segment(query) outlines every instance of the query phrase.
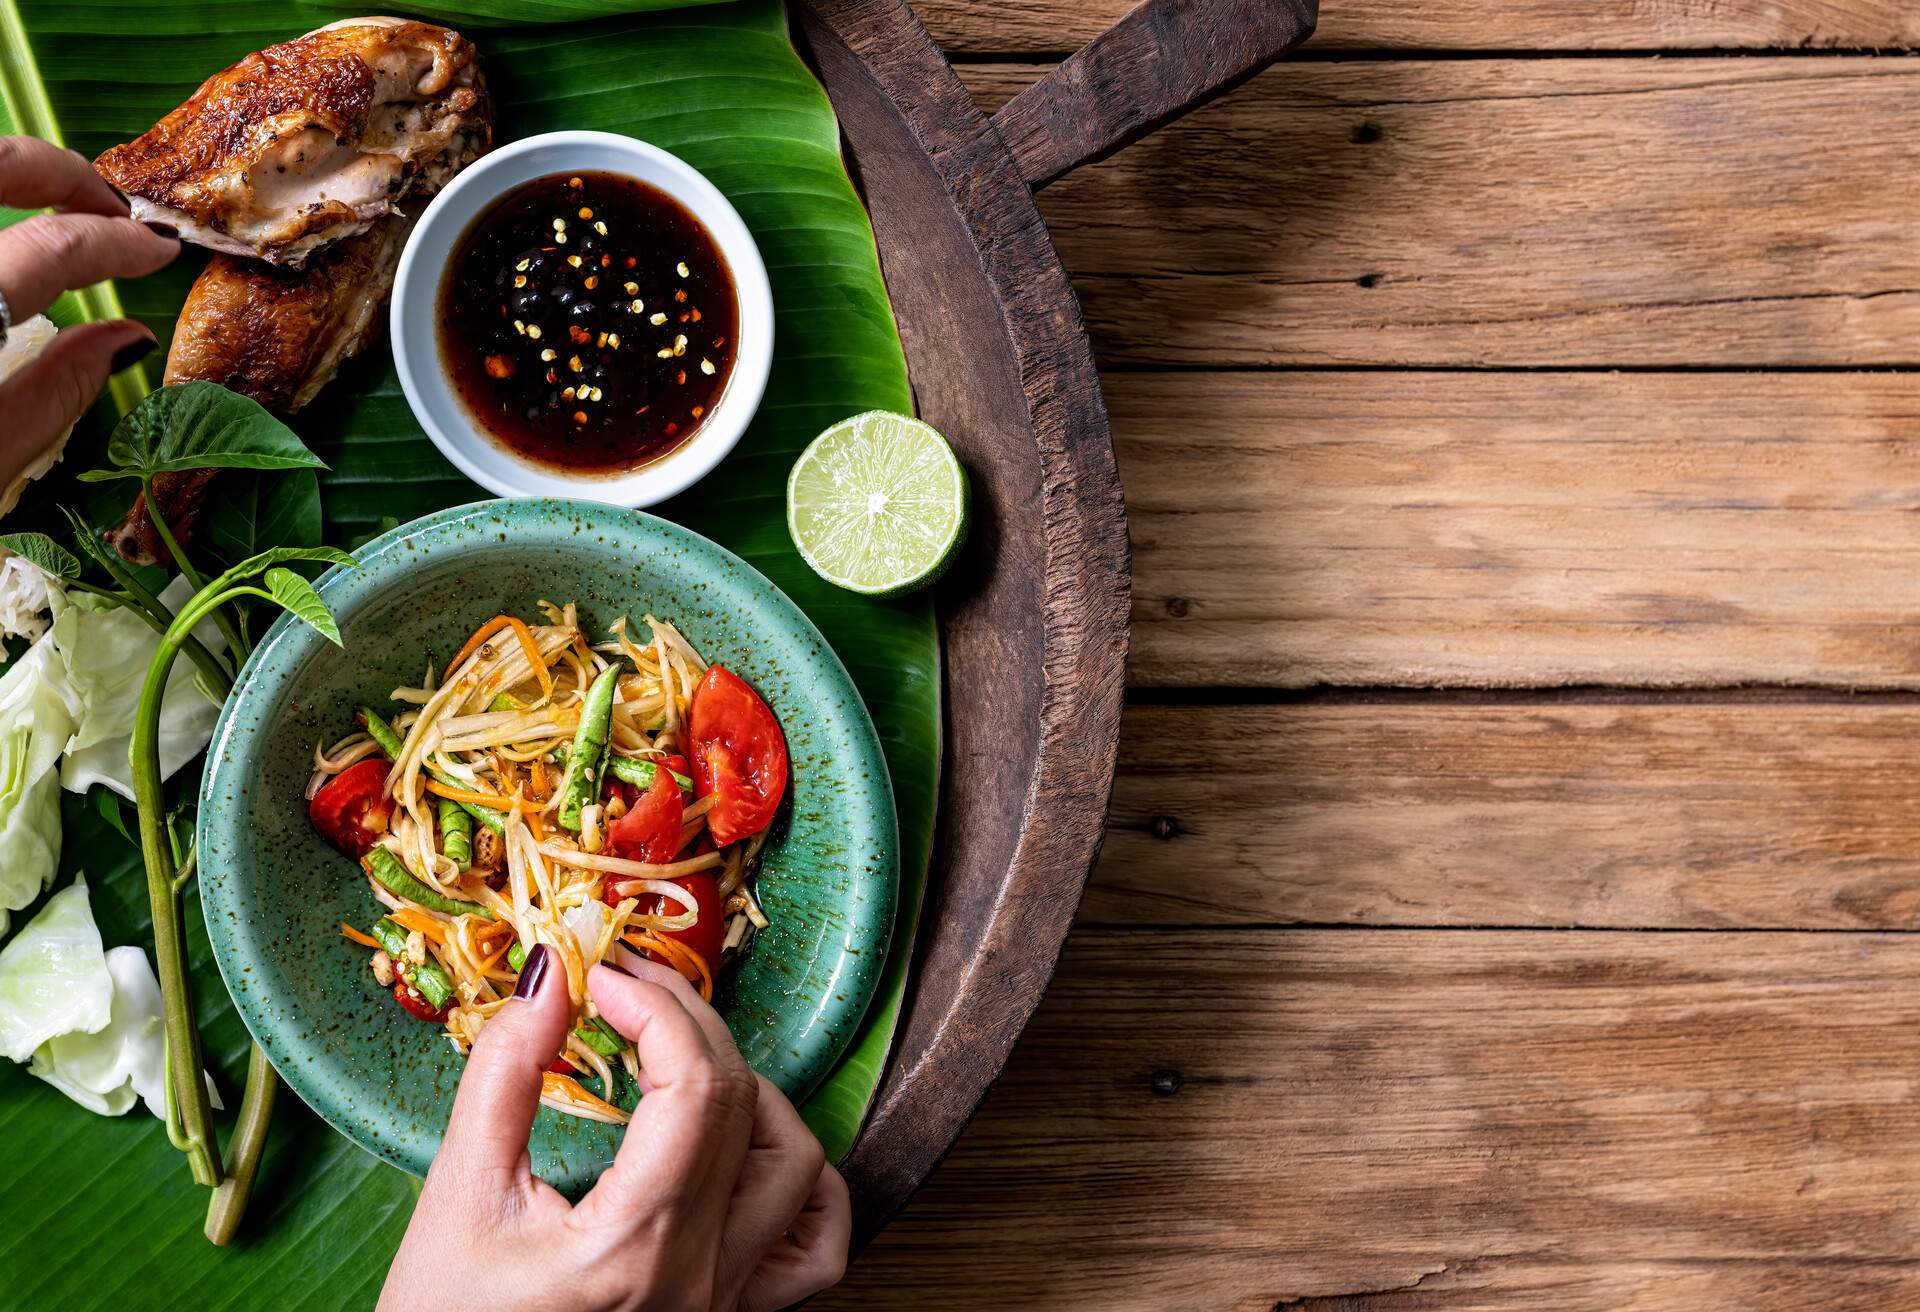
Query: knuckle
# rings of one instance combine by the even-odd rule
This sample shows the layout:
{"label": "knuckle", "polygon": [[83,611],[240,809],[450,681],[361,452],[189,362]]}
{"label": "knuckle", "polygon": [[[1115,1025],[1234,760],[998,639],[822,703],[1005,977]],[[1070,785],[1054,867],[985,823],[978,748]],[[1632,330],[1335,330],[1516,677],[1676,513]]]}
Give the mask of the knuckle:
{"label": "knuckle", "polygon": [[72,258],[76,252],[79,239],[77,225],[67,221],[61,216],[43,213],[31,216],[12,229],[27,246],[43,258],[52,261],[64,261]]}

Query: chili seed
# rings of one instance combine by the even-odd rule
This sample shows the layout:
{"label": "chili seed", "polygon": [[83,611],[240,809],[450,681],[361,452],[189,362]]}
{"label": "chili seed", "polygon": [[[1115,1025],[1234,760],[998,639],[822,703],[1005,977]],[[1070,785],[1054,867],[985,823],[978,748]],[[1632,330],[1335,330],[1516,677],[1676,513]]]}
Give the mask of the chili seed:
{"label": "chili seed", "polygon": [[700,366],[702,373],[711,376],[715,374],[716,369],[712,362],[706,358],[700,359]]}
{"label": "chili seed", "polygon": [[690,270],[688,265],[684,261],[676,264],[676,271],[678,275],[683,278],[690,276]]}

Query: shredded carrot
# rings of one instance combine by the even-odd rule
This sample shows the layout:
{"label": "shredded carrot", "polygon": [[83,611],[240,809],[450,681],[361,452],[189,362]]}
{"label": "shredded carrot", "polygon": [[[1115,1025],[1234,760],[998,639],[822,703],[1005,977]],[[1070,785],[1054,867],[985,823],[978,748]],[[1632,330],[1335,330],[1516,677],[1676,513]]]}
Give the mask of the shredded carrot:
{"label": "shredded carrot", "polygon": [[535,795],[543,801],[548,794],[549,788],[549,780],[544,760],[536,757],[530,764],[532,779],[532,789]]}
{"label": "shredded carrot", "polygon": [[509,798],[457,788],[430,778],[424,784],[428,792],[457,802],[502,810],[510,809],[512,802]]}
{"label": "shredded carrot", "polygon": [[553,690],[553,679],[539,648],[528,626],[516,617],[508,617],[510,626],[518,639],[541,685],[544,696],[550,700]]}
{"label": "shredded carrot", "polygon": [[546,828],[538,811],[527,811],[523,817],[530,831],[536,842],[544,842],[546,838]]}
{"label": "shredded carrot", "polygon": [[425,937],[441,944],[445,943],[445,924],[412,907],[404,907],[387,912],[388,917],[405,928],[418,931]]}
{"label": "shredded carrot", "polygon": [[627,1114],[620,1109],[590,1093],[570,1077],[552,1072],[542,1072],[543,1094],[564,1100],[575,1099],[604,1110],[608,1113],[624,1118]]}
{"label": "shredded carrot", "polygon": [[484,975],[510,950],[513,945],[511,941],[504,944],[481,962],[477,974]]}
{"label": "shredded carrot", "polygon": [[517,930],[511,922],[503,920],[497,920],[486,924],[473,932],[473,937],[476,942],[483,943],[498,934],[516,934]]}
{"label": "shredded carrot", "polygon": [[512,621],[512,616],[498,615],[483,624],[473,633],[454,658],[445,668],[449,674],[458,669],[486,640],[507,627]]}
{"label": "shredded carrot", "polygon": [[366,934],[359,931],[344,921],[340,923],[341,935],[351,941],[366,947],[378,949],[380,945],[377,940]]}
{"label": "shredded carrot", "polygon": [[633,929],[624,936],[624,941],[633,947],[654,952],[691,982],[696,984],[703,1000],[711,1002],[713,993],[713,978],[704,958],[683,944],[644,929]]}

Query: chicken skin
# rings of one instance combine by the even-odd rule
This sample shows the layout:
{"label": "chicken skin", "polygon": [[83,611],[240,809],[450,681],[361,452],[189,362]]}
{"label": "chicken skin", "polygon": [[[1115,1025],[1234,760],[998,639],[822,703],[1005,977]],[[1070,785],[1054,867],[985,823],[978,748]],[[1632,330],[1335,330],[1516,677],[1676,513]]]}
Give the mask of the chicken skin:
{"label": "chicken skin", "polygon": [[[277,414],[290,415],[310,402],[346,360],[359,353],[377,334],[411,219],[396,215],[381,219],[370,231],[327,248],[298,271],[225,255],[215,256],[192,287],[175,330],[164,377],[166,386],[196,380],[212,381],[249,397]],[[197,470],[157,475],[154,491],[169,526],[184,544],[191,539],[217,471]],[[124,558],[136,563],[171,563],[143,497],[137,499],[107,540]]]}
{"label": "chicken skin", "polygon": [[474,46],[458,33],[440,26],[388,17],[345,19],[294,40],[256,52],[204,82],[189,100],[132,143],[110,148],[95,161],[98,172],[128,196],[136,218],[173,225],[184,240],[221,252],[298,268],[319,249],[362,233],[415,198],[428,197],[491,144],[491,109]]}

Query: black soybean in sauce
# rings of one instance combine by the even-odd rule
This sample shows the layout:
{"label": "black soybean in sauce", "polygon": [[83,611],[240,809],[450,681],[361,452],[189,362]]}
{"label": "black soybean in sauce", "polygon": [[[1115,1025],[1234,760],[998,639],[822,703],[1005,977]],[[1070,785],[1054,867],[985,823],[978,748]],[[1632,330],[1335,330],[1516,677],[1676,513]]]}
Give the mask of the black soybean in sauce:
{"label": "black soybean in sauce", "polygon": [[583,172],[539,178],[509,193],[478,219],[458,243],[439,296],[440,350],[456,391],[487,433],[525,457],[573,470],[612,473],[636,467],[669,453],[692,435],[719,399],[735,359],[736,296],[726,263],[705,228],[678,201],[649,185],[613,173]]}

